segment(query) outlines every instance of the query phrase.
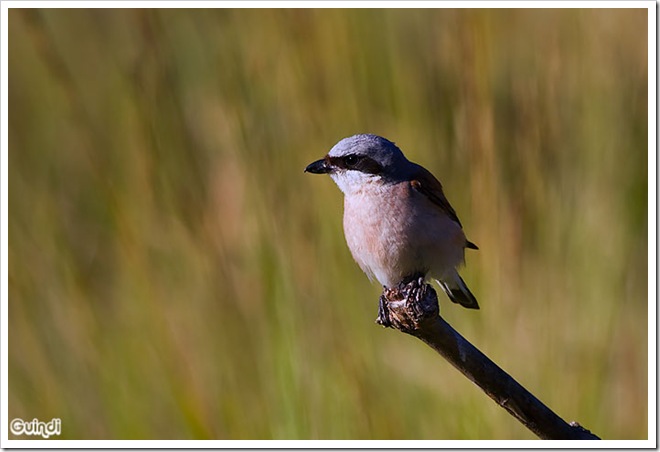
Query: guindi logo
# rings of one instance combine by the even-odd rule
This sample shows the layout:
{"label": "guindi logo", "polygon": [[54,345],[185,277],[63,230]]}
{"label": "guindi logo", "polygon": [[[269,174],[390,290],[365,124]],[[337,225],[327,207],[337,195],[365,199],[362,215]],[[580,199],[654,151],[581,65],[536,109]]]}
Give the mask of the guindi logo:
{"label": "guindi logo", "polygon": [[11,421],[10,426],[11,433],[17,435],[40,436],[44,438],[48,438],[53,435],[61,435],[61,419],[55,418],[48,423],[40,421],[36,418],[31,421],[25,421],[19,418],[16,418]]}

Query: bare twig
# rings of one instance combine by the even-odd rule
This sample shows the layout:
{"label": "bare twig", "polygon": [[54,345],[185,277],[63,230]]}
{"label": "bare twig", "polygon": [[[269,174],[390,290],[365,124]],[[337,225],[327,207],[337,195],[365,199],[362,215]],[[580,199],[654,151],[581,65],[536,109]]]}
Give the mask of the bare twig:
{"label": "bare twig", "polygon": [[386,289],[381,296],[378,323],[388,326],[417,337],[439,353],[468,378],[480,387],[485,393],[538,436],[543,439],[589,439],[593,440],[601,439],[576,423],[567,423],[546,406],[451,327],[439,314],[438,300],[435,290],[421,279],[416,279],[406,284],[402,283],[395,289]]}

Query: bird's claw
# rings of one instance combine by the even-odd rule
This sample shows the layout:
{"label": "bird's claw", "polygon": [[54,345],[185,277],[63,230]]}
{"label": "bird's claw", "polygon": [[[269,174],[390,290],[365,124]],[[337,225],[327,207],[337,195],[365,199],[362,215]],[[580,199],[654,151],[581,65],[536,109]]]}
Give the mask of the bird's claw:
{"label": "bird's claw", "polygon": [[386,328],[391,327],[392,325],[390,320],[389,311],[387,304],[387,300],[385,298],[384,294],[379,297],[378,317],[377,315],[376,323],[381,325]]}

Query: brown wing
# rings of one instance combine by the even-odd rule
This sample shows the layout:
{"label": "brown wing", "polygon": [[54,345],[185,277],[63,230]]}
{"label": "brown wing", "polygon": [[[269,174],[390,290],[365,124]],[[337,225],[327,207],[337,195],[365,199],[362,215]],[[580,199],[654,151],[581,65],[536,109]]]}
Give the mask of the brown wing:
{"label": "brown wing", "polygon": [[[414,175],[410,183],[412,188],[426,196],[432,202],[436,205],[462,228],[462,224],[458,218],[456,212],[445,197],[441,183],[427,170],[421,166],[417,166],[417,170]],[[466,247],[473,249],[479,249],[476,245],[468,240],[466,240]]]}

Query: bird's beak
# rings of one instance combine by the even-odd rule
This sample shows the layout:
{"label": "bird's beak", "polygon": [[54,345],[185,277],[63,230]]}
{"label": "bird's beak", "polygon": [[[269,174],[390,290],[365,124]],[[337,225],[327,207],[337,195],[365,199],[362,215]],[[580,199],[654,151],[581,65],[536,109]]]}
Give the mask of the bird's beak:
{"label": "bird's beak", "polygon": [[317,174],[326,174],[332,171],[332,168],[325,159],[320,159],[310,164],[305,168],[305,172]]}

